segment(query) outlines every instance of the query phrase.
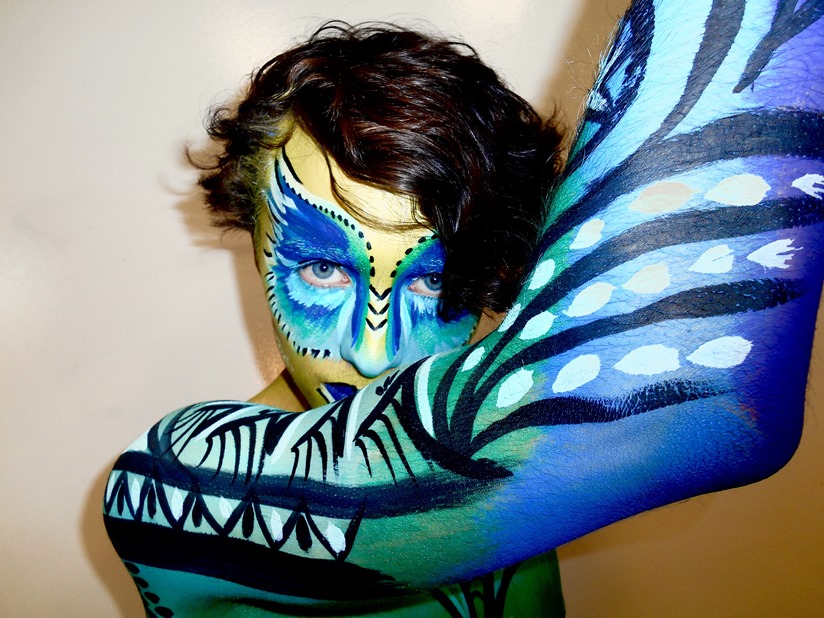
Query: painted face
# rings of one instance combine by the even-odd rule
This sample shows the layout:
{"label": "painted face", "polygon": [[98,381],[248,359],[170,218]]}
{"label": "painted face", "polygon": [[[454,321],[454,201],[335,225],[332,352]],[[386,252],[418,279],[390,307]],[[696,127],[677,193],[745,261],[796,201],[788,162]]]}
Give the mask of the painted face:
{"label": "painted face", "polygon": [[[431,229],[415,224],[411,199],[358,183],[346,177],[305,132],[297,128],[290,139],[272,158],[269,185],[265,190],[266,206],[256,225],[257,260],[274,318],[276,338],[288,370],[310,404],[315,406],[339,399],[386,372],[426,356],[466,344],[478,319],[466,311],[447,323],[437,316],[445,251]],[[362,211],[386,224],[388,229],[378,229],[357,220],[339,204],[332,191],[332,173],[343,195]],[[391,229],[400,223],[408,226],[400,231]]]}

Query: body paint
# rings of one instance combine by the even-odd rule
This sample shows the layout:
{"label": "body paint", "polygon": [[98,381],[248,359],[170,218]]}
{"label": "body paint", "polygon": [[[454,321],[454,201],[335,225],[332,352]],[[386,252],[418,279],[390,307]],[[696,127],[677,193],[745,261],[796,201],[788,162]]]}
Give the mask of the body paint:
{"label": "body paint", "polygon": [[[424,356],[450,350],[467,342],[478,319],[465,311],[448,322],[438,316],[439,290],[432,288],[444,266],[445,252],[433,231],[413,223],[411,200],[351,182],[345,184],[346,190],[370,216],[387,221],[388,230],[379,229],[360,221],[332,200],[313,193],[325,193],[334,169],[310,137],[298,129],[283,148],[272,159],[269,184],[264,191],[266,204],[256,230],[259,269],[262,274],[281,352],[292,376],[310,403],[318,405],[347,395],[382,373],[408,364]],[[300,181],[305,172],[312,191]],[[405,225],[406,229],[390,229],[394,223]]]}
{"label": "body paint", "polygon": [[[350,600],[360,586],[363,598],[478,576],[648,508],[764,478],[785,463],[796,446],[803,416],[804,386],[822,277],[824,170],[824,27],[822,2],[675,2],[638,0],[622,24],[593,95],[566,177],[555,194],[536,265],[522,293],[498,330],[474,347],[440,355],[383,378],[350,399],[297,416],[236,401],[194,405],[164,419],[120,458],[110,479],[104,508],[121,558],[165,564],[180,573],[201,573],[201,556],[220,557],[218,579],[238,578],[246,563],[234,546],[259,549],[272,576],[264,582],[272,596],[299,590],[295,605]],[[726,58],[743,58],[730,79]],[[285,524],[274,535],[271,511]],[[168,550],[170,538],[186,551]]]}

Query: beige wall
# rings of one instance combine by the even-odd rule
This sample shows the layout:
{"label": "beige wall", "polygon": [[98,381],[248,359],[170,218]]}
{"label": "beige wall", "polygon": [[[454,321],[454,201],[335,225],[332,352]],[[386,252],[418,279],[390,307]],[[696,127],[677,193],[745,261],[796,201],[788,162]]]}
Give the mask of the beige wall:
{"label": "beige wall", "polygon": [[[138,598],[103,533],[98,507],[106,471],[120,449],[165,412],[195,400],[248,397],[278,370],[266,310],[245,239],[210,230],[192,185],[193,175],[180,154],[183,142],[203,142],[201,121],[209,105],[234,93],[248,71],[327,18],[426,20],[447,33],[460,33],[523,94],[545,111],[553,99],[573,118],[600,49],[624,2],[596,0],[361,0],[116,2],[111,0],[62,2],[0,0],[0,440],[0,616],[141,616]],[[782,473],[762,484],[660,510],[600,531],[560,550],[571,616],[813,615],[824,610],[824,478],[820,466],[824,434],[821,391],[812,390],[806,435],[797,458]]]}

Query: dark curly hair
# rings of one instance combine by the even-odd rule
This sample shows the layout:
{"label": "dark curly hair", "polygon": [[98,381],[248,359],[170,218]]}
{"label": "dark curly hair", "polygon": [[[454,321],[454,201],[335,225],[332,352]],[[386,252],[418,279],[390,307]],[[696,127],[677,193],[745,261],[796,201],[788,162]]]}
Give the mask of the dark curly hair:
{"label": "dark curly hair", "polygon": [[543,218],[543,196],[559,171],[560,132],[552,123],[543,121],[528,103],[505,86],[495,72],[482,62],[472,47],[387,24],[350,25],[334,21],[320,27],[307,41],[273,58],[254,74],[247,94],[235,109],[224,107],[213,111],[208,134],[222,144],[223,152],[213,164],[203,165],[199,184],[205,189],[207,203],[217,225],[254,231],[256,211],[260,206],[263,169],[272,149],[283,146],[297,122],[352,179],[391,192],[411,196],[425,224],[434,228],[446,251],[441,310],[447,315],[461,307],[477,313],[486,308],[501,312],[512,303]]}

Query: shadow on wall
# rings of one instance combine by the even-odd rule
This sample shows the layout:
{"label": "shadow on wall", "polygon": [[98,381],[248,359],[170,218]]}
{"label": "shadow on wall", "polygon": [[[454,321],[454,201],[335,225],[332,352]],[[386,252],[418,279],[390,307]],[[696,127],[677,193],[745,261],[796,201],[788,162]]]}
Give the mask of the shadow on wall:
{"label": "shadow on wall", "polygon": [[[135,585],[109,541],[105,529],[102,516],[102,503],[109,470],[114,463],[114,459],[94,479],[86,496],[79,523],[79,533],[87,560],[92,566],[97,577],[103,584],[118,608],[118,615],[122,618],[141,618],[145,616]],[[82,608],[82,602],[77,606]]]}
{"label": "shadow on wall", "polygon": [[[226,290],[226,294],[233,294],[240,301],[244,324],[254,355],[256,365],[262,382],[267,385],[281,373],[283,366],[273,335],[272,320],[265,297],[263,286],[255,265],[254,253],[251,236],[243,230],[228,230],[217,228],[211,224],[203,193],[198,187],[193,185],[188,193],[182,196],[176,207],[181,215],[195,246],[203,249],[227,251],[231,253],[236,285],[236,290]],[[211,141],[201,149],[192,149],[195,160],[209,162],[219,150],[216,144]],[[191,167],[182,148],[180,164]],[[248,393],[249,398],[256,393]]]}

